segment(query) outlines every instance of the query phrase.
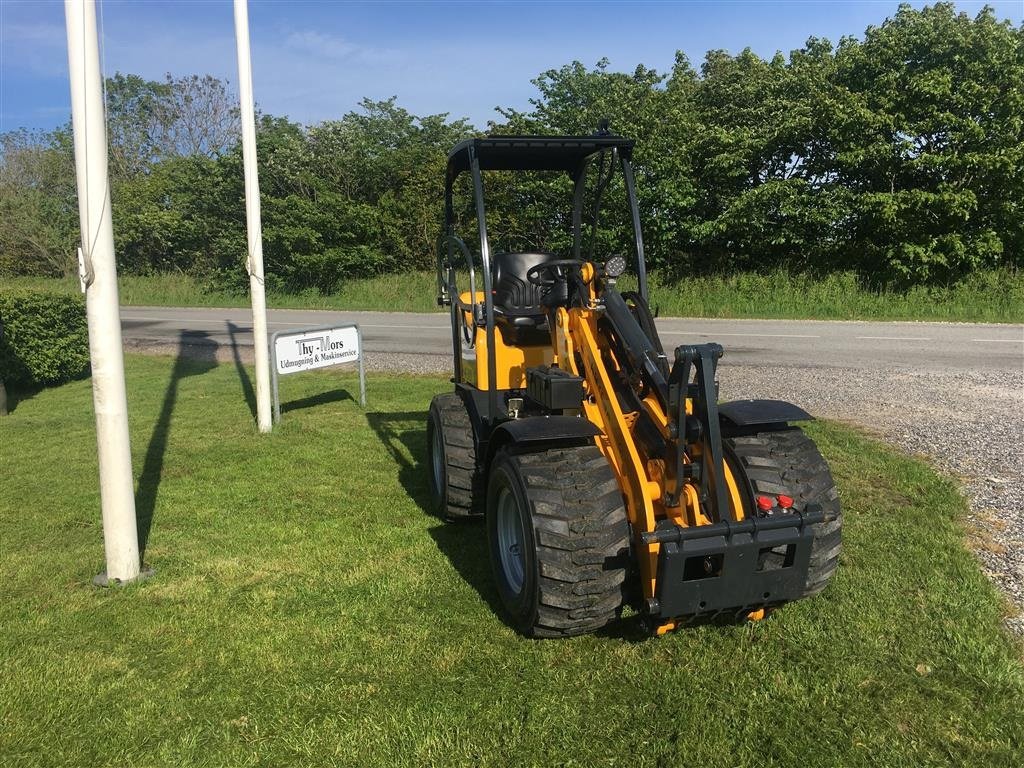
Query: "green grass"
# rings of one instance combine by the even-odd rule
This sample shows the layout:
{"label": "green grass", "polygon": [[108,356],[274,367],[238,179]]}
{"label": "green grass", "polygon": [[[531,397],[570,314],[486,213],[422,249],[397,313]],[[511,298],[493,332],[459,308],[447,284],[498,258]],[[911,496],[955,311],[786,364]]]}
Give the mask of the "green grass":
{"label": "green grass", "polygon": [[[425,312],[438,311],[436,300],[436,274],[423,272],[404,273],[348,281],[337,293],[326,295],[313,290],[294,294],[274,292],[268,293],[268,306],[272,308],[329,309]],[[249,296],[244,293],[235,293],[208,288],[192,277],[178,273],[147,276],[124,275],[119,278],[120,300],[123,305],[157,306],[249,307]],[[79,291],[77,279],[25,278],[10,278],[5,281],[7,285],[43,288],[62,291]]]}
{"label": "green grass", "polygon": [[658,307],[662,316],[844,320],[893,320],[979,322],[1024,322],[1024,274],[1005,271],[980,272],[959,283],[950,286],[914,287],[904,290],[869,288],[852,273],[838,273],[819,278],[780,271],[764,275],[741,273],[725,277],[697,277],[667,285],[661,284],[655,274],[651,286],[652,306]]}
{"label": "green grass", "polygon": [[[950,286],[915,287],[905,290],[868,288],[854,273],[838,273],[819,278],[780,271],[765,275],[746,273],[715,277],[696,277],[664,284],[655,273],[651,281],[652,303],[663,316],[747,318],[901,320],[972,322],[1024,322],[1024,273],[1006,270],[981,272]],[[349,281],[335,294],[323,295],[312,291],[300,294],[271,294],[268,299],[270,307],[425,312],[437,311],[434,273],[416,272]],[[121,303],[132,305],[248,307],[248,296],[207,289],[185,274],[121,277]],[[78,290],[73,281],[22,278],[11,280],[10,284],[46,286],[66,290]]]}
{"label": "green grass", "polygon": [[963,544],[964,503],[953,486],[924,465],[836,424],[814,423],[809,429],[834,468],[847,513],[841,569],[825,594],[785,607],[763,623],[689,630],[645,640],[629,622],[609,633],[563,641],[531,641],[514,634],[497,614],[480,525],[446,526],[425,511],[424,415],[431,394],[448,386],[442,378],[370,377],[366,413],[345,394],[357,388],[354,372],[302,374],[282,380],[282,395],[292,406],[273,435],[257,436],[245,397],[249,382],[232,366],[129,357],[128,384],[140,516],[152,519],[145,556],[157,574],[143,583],[103,591],[89,585],[103,558],[89,381],[76,382],[20,401],[0,429],[0,765],[150,766],[265,765],[580,765],[1017,766],[1024,763],[1024,681],[1019,648],[1000,628],[1002,603]]}

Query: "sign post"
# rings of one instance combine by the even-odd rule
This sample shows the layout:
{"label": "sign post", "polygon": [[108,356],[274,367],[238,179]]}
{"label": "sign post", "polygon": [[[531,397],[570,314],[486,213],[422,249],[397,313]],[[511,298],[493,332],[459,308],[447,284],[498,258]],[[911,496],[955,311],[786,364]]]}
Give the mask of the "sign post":
{"label": "sign post", "polygon": [[279,376],[354,362],[358,363],[360,394],[360,406],[366,406],[365,378],[361,333],[357,324],[346,324],[335,326],[324,326],[275,332],[271,338],[273,412],[275,421],[280,421]]}

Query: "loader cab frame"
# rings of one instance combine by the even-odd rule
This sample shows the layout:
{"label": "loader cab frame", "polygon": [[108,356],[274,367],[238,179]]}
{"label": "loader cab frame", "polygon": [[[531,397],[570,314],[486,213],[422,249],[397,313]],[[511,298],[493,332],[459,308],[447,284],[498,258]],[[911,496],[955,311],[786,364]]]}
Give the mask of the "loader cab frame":
{"label": "loader cab frame", "polygon": [[[747,400],[720,404],[716,371],[724,349],[717,343],[683,344],[667,356],[651,312],[630,141],[603,131],[589,137],[499,136],[462,141],[449,154],[445,187],[445,225],[438,257],[438,303],[450,308],[455,390],[435,395],[426,418],[432,503],[447,521],[484,517],[491,562],[501,602],[514,627],[534,637],[562,637],[594,630],[617,618],[623,605],[632,604],[648,631],[660,634],[700,618],[760,619],[776,606],[820,592],[839,563],[841,514],[832,474],[811,440],[790,423],[812,418],[796,405],[776,400]],[[560,252],[492,252],[488,229],[484,192],[484,171],[546,171],[569,176],[562,193],[573,201],[543,219],[560,231]],[[621,172],[634,242],[633,261],[638,291],[619,291],[615,282],[628,267],[626,255],[598,252],[602,202],[616,172]],[[476,255],[456,232],[455,181],[468,173],[480,247]],[[455,283],[460,270],[468,271],[469,291],[460,291]],[[537,247],[511,237],[511,248]],[[630,221],[620,220],[616,234],[629,229]],[[555,207],[543,195],[541,209]]]}
{"label": "loader cab frame", "polygon": [[[493,254],[488,237],[484,171],[553,171],[568,174],[573,186],[571,254],[535,254],[540,258],[570,258],[577,261],[593,259],[603,197],[616,171],[622,173],[634,238],[633,264],[639,294],[646,300],[648,292],[644,247],[632,160],[634,142],[602,130],[591,136],[494,136],[465,140],[454,147],[448,157],[445,185],[445,223],[437,264],[438,305],[450,307],[454,356],[454,382],[457,387],[470,389],[459,348],[475,330],[466,326],[465,317],[471,318],[472,324],[484,328],[487,350],[496,350],[497,325],[495,276],[504,258],[532,254]],[[479,245],[479,276],[472,250],[456,233],[455,182],[463,172],[470,174]],[[503,419],[506,412],[499,401],[497,354],[487,355],[486,385],[471,393],[478,407],[480,417],[489,427]],[[588,184],[588,171],[596,164],[597,171],[593,192],[593,208],[589,222],[584,222],[584,208]],[[469,302],[456,286],[456,271],[461,268],[469,271]],[[590,224],[590,253],[584,254],[584,229]],[[525,315],[515,320],[522,326],[527,325]]]}

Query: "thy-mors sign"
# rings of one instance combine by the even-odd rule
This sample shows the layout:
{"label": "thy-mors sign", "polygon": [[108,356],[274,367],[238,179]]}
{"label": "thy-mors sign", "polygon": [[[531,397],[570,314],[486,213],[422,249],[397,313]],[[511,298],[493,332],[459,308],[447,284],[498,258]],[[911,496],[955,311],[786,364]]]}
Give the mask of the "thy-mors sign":
{"label": "thy-mors sign", "polygon": [[358,363],[360,386],[360,403],[365,407],[365,379],[361,345],[361,334],[357,324],[351,324],[282,331],[274,334],[271,341],[273,364],[273,390],[275,419],[280,421],[280,403],[278,389],[278,376],[348,363]]}
{"label": "thy-mors sign", "polygon": [[275,350],[276,366],[278,374],[284,374],[358,361],[360,354],[360,341],[358,329],[354,326],[342,327],[309,331],[287,332],[275,335]]}

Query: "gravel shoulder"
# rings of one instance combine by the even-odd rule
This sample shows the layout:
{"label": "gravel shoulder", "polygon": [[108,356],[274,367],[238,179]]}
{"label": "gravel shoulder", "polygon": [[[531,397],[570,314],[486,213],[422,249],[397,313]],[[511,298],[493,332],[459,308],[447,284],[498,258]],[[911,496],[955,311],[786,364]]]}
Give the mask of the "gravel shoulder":
{"label": "gravel shoulder", "polygon": [[972,373],[949,373],[888,369],[865,371],[846,368],[780,368],[727,365],[724,359],[720,373],[722,397],[726,399],[765,397],[784,399],[800,404],[815,415],[854,423],[911,454],[924,457],[943,473],[958,481],[969,503],[968,539],[983,569],[1008,598],[1010,611],[1005,624],[1016,634],[1024,636],[1024,430],[1024,371],[992,371]]}
{"label": "gravel shoulder", "polygon": [[[730,362],[727,354],[720,367],[722,399],[765,398],[791,400],[815,415],[852,423],[914,455],[926,458],[939,470],[959,482],[969,503],[967,537],[985,572],[1005,594],[1009,604],[1008,629],[1024,638],[1024,366],[1017,371],[994,370],[949,373],[935,370],[809,366],[769,366]],[[450,359],[434,354],[367,353],[367,370],[392,373],[433,374],[450,372]],[[145,342],[129,345],[133,351],[154,354],[182,354],[227,362],[236,361],[236,353],[229,347],[210,342],[184,345]],[[251,363],[252,347],[238,346],[237,359]]]}

